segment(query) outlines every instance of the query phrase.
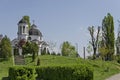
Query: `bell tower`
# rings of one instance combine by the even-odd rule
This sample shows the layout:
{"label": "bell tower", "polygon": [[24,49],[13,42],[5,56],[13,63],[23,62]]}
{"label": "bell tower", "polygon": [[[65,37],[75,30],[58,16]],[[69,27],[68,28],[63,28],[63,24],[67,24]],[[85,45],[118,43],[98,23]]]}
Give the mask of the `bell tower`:
{"label": "bell tower", "polygon": [[17,32],[18,36],[18,40],[24,39],[27,40],[29,35],[28,33],[29,29],[28,24],[26,20],[22,18],[19,22],[18,25],[18,34]]}

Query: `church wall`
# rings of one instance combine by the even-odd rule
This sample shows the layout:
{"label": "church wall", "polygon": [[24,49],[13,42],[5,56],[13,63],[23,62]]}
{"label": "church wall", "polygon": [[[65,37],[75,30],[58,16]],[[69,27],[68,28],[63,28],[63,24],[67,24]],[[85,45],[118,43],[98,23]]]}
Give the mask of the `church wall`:
{"label": "church wall", "polygon": [[42,39],[40,39],[40,36],[32,35],[30,35],[31,39],[31,41],[34,40],[42,41]]}
{"label": "church wall", "polygon": [[23,39],[27,40],[28,39],[28,35],[24,34],[23,35],[19,35],[18,38],[19,40]]}

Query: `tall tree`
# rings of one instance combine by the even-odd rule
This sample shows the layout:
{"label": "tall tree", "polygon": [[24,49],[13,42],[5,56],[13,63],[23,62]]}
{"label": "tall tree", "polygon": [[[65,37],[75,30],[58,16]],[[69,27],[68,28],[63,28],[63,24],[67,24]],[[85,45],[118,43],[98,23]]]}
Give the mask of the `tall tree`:
{"label": "tall tree", "polygon": [[93,51],[93,59],[97,58],[96,57],[96,53],[98,46],[98,42],[100,31],[100,27],[98,27],[97,32],[97,36],[95,38],[95,30],[93,25],[92,27],[88,27],[88,28],[91,38],[90,44],[92,45]]}
{"label": "tall tree", "polygon": [[3,37],[2,41],[1,39],[0,48],[0,53],[1,51],[0,56],[5,59],[9,59],[12,55],[12,48],[10,40],[6,35],[5,37]]}
{"label": "tall tree", "polygon": [[27,21],[29,28],[29,30],[31,25],[30,22],[30,17],[26,15],[27,16],[23,16],[23,19]]}
{"label": "tall tree", "polygon": [[77,50],[76,52],[75,46],[71,45],[68,41],[64,41],[66,42],[63,42],[61,50],[63,56],[70,56],[75,57],[77,54]]}
{"label": "tall tree", "polygon": [[104,44],[104,45],[108,50],[107,57],[106,55],[107,60],[111,60],[114,53],[114,45],[115,41],[114,32],[114,26],[113,15],[112,17],[110,13],[108,13],[107,16],[105,16],[102,22],[102,36]]}

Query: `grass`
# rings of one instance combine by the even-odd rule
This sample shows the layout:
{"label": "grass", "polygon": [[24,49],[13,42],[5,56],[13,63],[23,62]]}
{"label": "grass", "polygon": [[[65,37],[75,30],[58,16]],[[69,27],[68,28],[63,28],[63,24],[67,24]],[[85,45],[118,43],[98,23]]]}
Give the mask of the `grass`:
{"label": "grass", "polygon": [[[117,64],[119,63],[113,61],[109,62],[105,61],[107,62],[99,60],[84,60],[80,58],[65,57],[48,55],[43,55],[45,56],[39,56],[40,60],[40,66],[44,66],[57,65],[62,65],[77,64],[86,64],[92,67],[94,71],[94,80],[104,80],[110,76],[116,74],[120,72],[120,64]],[[12,61],[12,59],[9,60],[11,61],[1,61],[0,64],[0,80],[2,80],[3,77],[7,77],[8,75],[8,70],[10,66],[13,66]],[[32,62],[32,60],[31,56],[27,56],[25,59],[26,63],[26,66],[36,66],[36,62]]]}
{"label": "grass", "polygon": [[0,59],[0,80],[7,80],[8,75],[8,71],[9,67],[13,66],[13,62],[12,57],[10,60],[6,60]]}
{"label": "grass", "polygon": [[[94,72],[94,80],[104,80],[109,77],[120,72],[120,64],[116,63],[118,62],[113,61],[109,61],[95,60],[84,60],[80,58],[76,58],[66,57],[57,56],[43,55],[44,56],[40,56],[40,65],[42,66],[57,65],[61,65],[76,64],[87,64],[91,66],[93,68]],[[26,65],[30,66],[32,65],[36,65],[36,62],[33,62],[31,63],[32,60],[31,57],[26,57]]]}

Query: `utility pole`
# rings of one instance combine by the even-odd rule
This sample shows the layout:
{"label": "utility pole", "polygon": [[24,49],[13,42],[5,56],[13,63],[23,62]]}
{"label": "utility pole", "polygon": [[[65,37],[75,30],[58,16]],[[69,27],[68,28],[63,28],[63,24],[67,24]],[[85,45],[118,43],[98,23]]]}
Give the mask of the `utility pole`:
{"label": "utility pole", "polygon": [[84,60],[85,58],[85,47],[83,47],[83,48]]}

